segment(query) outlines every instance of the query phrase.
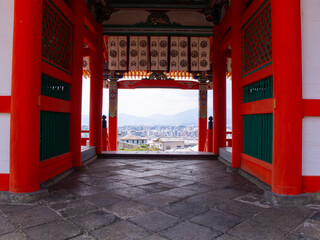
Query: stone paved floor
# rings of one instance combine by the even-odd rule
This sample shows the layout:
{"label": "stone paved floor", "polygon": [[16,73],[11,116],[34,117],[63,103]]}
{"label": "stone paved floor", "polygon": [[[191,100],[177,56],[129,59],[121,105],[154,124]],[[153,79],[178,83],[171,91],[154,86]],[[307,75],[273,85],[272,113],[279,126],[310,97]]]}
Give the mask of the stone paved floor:
{"label": "stone paved floor", "polygon": [[70,175],[50,188],[51,196],[38,202],[26,204],[10,204],[0,203],[0,240],[36,239],[43,240],[76,239],[74,240],[103,239],[119,240],[132,239],[157,240],[165,239],[192,240],[205,240],[210,239],[227,240],[250,239],[256,240],[279,239],[295,240],[300,239],[320,239],[320,204],[298,207],[270,206],[262,200],[262,191],[240,175],[226,172],[226,167],[218,161],[194,160],[122,160],[98,159]]}

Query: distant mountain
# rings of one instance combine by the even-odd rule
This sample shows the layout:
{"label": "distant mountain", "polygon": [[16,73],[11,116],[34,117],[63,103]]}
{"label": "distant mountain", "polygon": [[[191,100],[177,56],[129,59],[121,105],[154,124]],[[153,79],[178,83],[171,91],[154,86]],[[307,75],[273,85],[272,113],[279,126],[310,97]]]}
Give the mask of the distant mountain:
{"label": "distant mountain", "polygon": [[119,114],[118,120],[118,124],[119,126],[130,125],[150,125],[148,126],[155,125],[196,125],[198,121],[198,110],[196,109],[191,109],[193,110],[189,110],[172,115],[159,114],[155,114],[147,117],[138,117],[126,114]]}
{"label": "distant mountain", "polygon": [[[171,125],[175,126],[180,125],[197,125],[198,123],[198,109],[193,109],[185,111],[175,114],[171,115],[161,114],[156,114],[146,117],[139,117],[123,113],[119,114],[118,117],[118,126],[132,126],[145,125],[149,126],[158,125]],[[87,115],[82,115],[82,125],[88,125],[89,123],[89,116]],[[227,119],[227,125],[231,125],[231,119]],[[210,112],[208,116],[212,116],[212,112],[210,115]]]}

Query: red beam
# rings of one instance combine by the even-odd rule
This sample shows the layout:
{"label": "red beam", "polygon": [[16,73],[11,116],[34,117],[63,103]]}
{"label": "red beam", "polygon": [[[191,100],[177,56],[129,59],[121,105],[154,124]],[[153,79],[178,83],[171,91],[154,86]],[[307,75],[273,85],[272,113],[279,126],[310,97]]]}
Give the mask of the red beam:
{"label": "red beam", "polygon": [[272,64],[271,64],[267,66],[255,72],[254,72],[247,76],[242,78],[242,86],[244,86],[255,82],[265,78],[268,77],[270,77],[273,73],[273,68]]}
{"label": "red beam", "polygon": [[51,158],[47,160],[43,161],[40,162],[40,174],[39,178],[40,182],[43,182],[51,178],[56,176],[61,173],[71,168],[72,166],[72,153],[68,153],[64,154]]}
{"label": "red beam", "polygon": [[11,96],[0,96],[0,113],[10,113],[11,105]]}
{"label": "red beam", "polygon": [[230,31],[224,35],[220,42],[219,49],[220,47],[220,51],[225,51],[231,44],[231,31]]}
{"label": "red beam", "polygon": [[266,99],[252,102],[241,104],[241,115],[260,114],[273,113],[274,107],[274,99],[272,98],[268,99]]}
{"label": "red beam", "polygon": [[[91,32],[96,35],[97,35],[97,33],[98,25],[89,9],[85,6],[84,7],[84,22],[86,26],[87,26],[90,31]],[[84,1],[82,1],[83,3],[84,5]]]}
{"label": "red beam", "polygon": [[118,82],[118,89],[125,89],[146,88],[175,88],[179,89],[190,90],[199,89],[199,83],[197,82],[188,81],[164,80],[123,80]]}
{"label": "red beam", "polygon": [[41,96],[40,105],[40,109],[44,111],[60,112],[64,112],[68,113],[72,112],[72,103],[69,101],[59,99],[46,96]]}
{"label": "red beam", "polygon": [[51,65],[45,62],[41,61],[41,72],[53,77],[67,83],[71,84],[72,80],[72,76],[71,75],[66,73]]}
{"label": "red beam", "polygon": [[88,45],[91,50],[96,51],[97,41],[97,36],[91,33],[89,30],[85,29],[84,32],[84,36],[83,34],[84,40],[84,42]]}
{"label": "red beam", "polygon": [[303,102],[303,116],[320,116],[320,100],[318,99],[304,99]]}
{"label": "red beam", "polygon": [[241,153],[240,155],[241,159],[241,169],[242,169],[255,176],[266,183],[270,185],[271,185],[272,181],[272,172],[273,168],[272,165],[259,159],[249,156],[245,154]]}

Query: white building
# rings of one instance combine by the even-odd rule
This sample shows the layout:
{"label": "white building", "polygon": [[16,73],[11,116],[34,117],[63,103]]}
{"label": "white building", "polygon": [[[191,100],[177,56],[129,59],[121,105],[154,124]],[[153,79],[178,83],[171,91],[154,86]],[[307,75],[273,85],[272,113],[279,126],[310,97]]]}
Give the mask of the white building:
{"label": "white building", "polygon": [[159,139],[155,141],[158,143],[158,148],[162,151],[178,149],[183,149],[185,147],[184,140],[180,138],[159,138]]}
{"label": "white building", "polygon": [[121,139],[121,141],[126,143],[135,144],[141,146],[139,145],[147,144],[147,138],[135,136],[133,135],[129,135],[124,137]]}

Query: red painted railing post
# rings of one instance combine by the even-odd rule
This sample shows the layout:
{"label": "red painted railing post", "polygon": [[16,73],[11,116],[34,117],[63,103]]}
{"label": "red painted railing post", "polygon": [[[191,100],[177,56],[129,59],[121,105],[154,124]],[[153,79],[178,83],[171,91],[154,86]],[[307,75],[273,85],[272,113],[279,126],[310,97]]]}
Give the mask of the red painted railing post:
{"label": "red painted railing post", "polygon": [[107,125],[106,117],[104,114],[102,117],[102,142],[101,140],[102,144],[102,151],[107,151],[108,147],[107,149],[108,144],[108,140]]}
{"label": "red painted railing post", "polygon": [[[232,147],[232,138],[228,138],[226,139],[227,147]],[[228,131],[227,130],[226,135],[232,135],[232,132]]]}
{"label": "red painted railing post", "polygon": [[208,124],[207,137],[207,152],[213,152],[213,117],[211,116],[210,115]]}

